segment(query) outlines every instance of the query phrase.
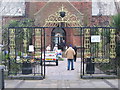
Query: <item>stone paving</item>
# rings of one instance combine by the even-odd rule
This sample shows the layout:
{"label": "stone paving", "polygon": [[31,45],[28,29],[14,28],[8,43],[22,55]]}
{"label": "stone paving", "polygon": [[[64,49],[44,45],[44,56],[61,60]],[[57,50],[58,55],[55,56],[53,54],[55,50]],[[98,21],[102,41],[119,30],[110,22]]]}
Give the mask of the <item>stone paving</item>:
{"label": "stone paving", "polygon": [[50,64],[48,63],[46,67],[46,78],[43,80],[5,80],[5,88],[118,88],[118,80],[116,79],[81,79],[80,76],[80,59],[77,59],[77,62],[74,62],[74,64],[75,70],[67,70],[67,61],[65,58],[64,61],[59,61],[59,65],[57,66],[55,66],[55,63],[50,63]]}

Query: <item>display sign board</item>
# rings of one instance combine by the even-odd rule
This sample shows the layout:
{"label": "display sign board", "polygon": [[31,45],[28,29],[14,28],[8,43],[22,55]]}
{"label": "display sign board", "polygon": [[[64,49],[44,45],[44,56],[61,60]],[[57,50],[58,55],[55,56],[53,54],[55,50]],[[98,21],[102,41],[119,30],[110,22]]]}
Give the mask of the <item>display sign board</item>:
{"label": "display sign board", "polygon": [[91,38],[91,42],[100,42],[100,35],[92,35]]}
{"label": "display sign board", "polygon": [[33,45],[29,45],[29,52],[34,52],[34,46]]}

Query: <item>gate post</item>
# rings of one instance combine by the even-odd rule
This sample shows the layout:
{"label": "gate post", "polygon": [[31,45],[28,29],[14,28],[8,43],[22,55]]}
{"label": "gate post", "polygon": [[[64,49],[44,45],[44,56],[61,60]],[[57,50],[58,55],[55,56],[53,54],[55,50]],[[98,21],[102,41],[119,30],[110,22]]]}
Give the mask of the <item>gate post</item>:
{"label": "gate post", "polygon": [[5,66],[4,65],[0,65],[0,90],[3,90],[4,88],[4,72]]}

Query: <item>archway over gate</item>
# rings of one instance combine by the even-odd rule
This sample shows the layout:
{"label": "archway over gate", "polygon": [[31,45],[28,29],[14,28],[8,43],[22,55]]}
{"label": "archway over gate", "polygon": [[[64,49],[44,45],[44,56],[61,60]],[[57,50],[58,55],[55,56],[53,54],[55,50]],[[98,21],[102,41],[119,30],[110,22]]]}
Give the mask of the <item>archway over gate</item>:
{"label": "archway over gate", "polygon": [[[81,27],[82,23],[81,20],[82,22],[82,14],[77,12],[80,16],[80,17],[73,13],[69,10],[68,9],[67,7],[62,4],[60,8],[58,8],[58,10],[52,14],[49,15],[45,21],[45,24],[42,26],[47,27],[53,27],[53,29],[46,30],[47,38],[45,39],[50,41],[48,42],[46,42],[46,46],[48,46],[50,43],[52,47],[52,49],[55,45],[53,39],[53,35],[55,35],[55,33],[59,32],[63,33],[62,32],[63,30],[64,34],[62,37],[64,37],[64,39],[67,45],[72,44],[80,46],[80,43],[76,42],[75,39],[79,39],[77,40],[81,39],[79,38],[79,30],[75,28],[63,28],[66,27]],[[55,29],[55,32],[54,34],[53,32],[54,30],[53,30],[56,26],[56,28],[58,27],[62,27],[61,29],[59,28],[59,30]],[[74,34],[78,34],[78,35],[76,35]]]}

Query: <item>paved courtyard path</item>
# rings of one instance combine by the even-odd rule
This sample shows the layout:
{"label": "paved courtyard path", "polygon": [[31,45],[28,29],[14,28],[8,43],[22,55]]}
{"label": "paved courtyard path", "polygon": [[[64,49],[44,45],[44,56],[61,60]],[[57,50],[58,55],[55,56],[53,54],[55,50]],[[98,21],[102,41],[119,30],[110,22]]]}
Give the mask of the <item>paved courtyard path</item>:
{"label": "paved courtyard path", "polygon": [[59,65],[57,66],[55,66],[55,63],[47,63],[46,70],[46,78],[43,80],[5,80],[5,88],[118,88],[118,80],[116,79],[81,79],[80,76],[80,60],[79,57],[75,63],[74,61],[74,64],[75,70],[67,70],[67,61],[65,58],[64,61],[59,61]]}

